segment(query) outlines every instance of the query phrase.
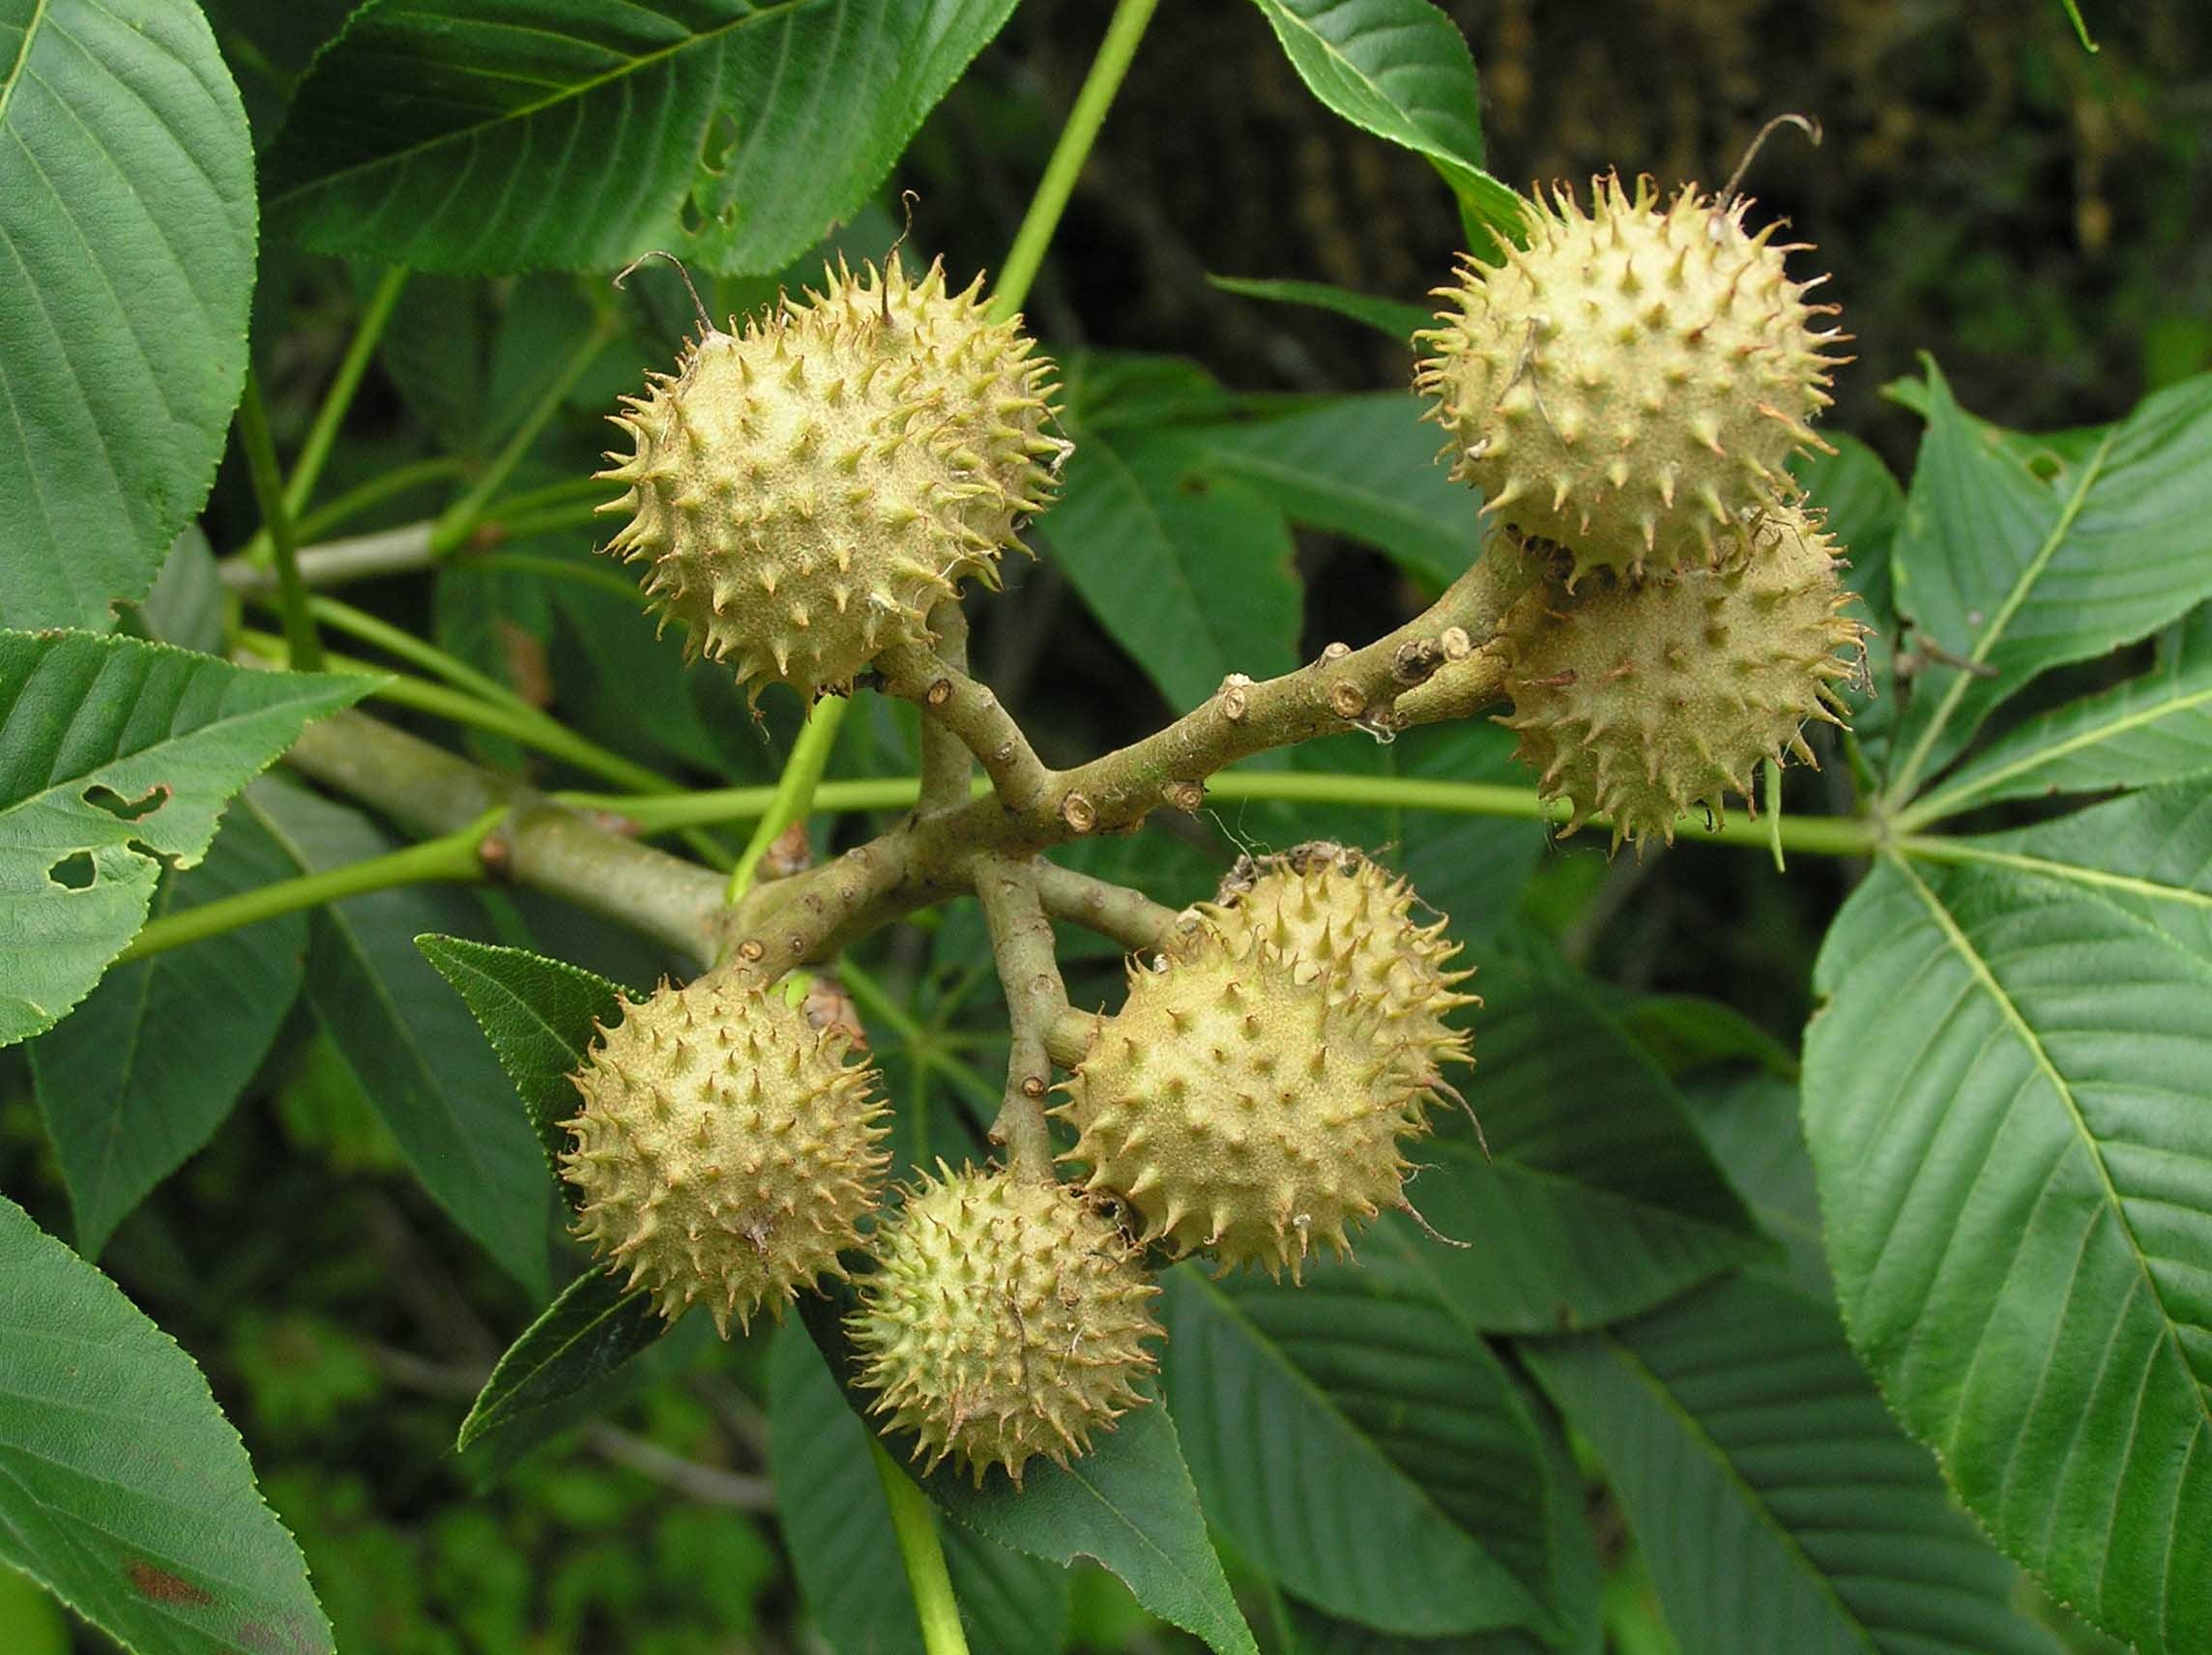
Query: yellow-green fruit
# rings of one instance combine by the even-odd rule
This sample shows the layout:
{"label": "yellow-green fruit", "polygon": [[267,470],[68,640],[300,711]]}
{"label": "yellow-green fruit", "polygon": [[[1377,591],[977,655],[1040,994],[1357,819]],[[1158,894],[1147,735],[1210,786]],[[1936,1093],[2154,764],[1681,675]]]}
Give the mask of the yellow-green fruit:
{"label": "yellow-green fruit", "polygon": [[888,1430],[916,1434],[916,1456],[931,1467],[949,1456],[980,1484],[989,1466],[1002,1466],[1018,1488],[1028,1460],[1040,1453],[1062,1465],[1125,1409],[1146,1400],[1134,1381],[1155,1365],[1145,1342],[1162,1335],[1148,1304],[1156,1292],[1119,1228],[1065,1185],[1019,1181],[1004,1171],[952,1173],[940,1162],[940,1177],[925,1177],[875,1239],[876,1270],[859,1284],[858,1308],[847,1321],[865,1385],[879,1393],[873,1411],[888,1416]]}
{"label": "yellow-green fruit", "polygon": [[1420,335],[1435,353],[1420,364],[1416,385],[1435,399],[1458,477],[1480,486],[1499,521],[1573,547],[1576,582],[1589,569],[1668,572],[1709,564],[1741,546],[1732,527],[1749,513],[1794,498],[1785,467],[1793,450],[1819,444],[1808,424],[1826,404],[1837,332],[1813,325],[1835,308],[1805,303],[1811,283],[1789,280],[1774,225],[1747,234],[1744,200],[1724,204],[1687,185],[1662,209],[1648,178],[1629,190],[1611,175],[1595,181],[1589,213],[1563,189],[1526,204],[1527,247],[1506,249],[1501,265],[1466,261],[1436,330]]}
{"label": "yellow-green fruit", "polygon": [[1251,934],[1287,955],[1325,964],[1351,992],[1379,1000],[1411,1043],[1438,1064],[1465,1059],[1469,1035],[1445,1021],[1456,1008],[1480,1002],[1456,989],[1474,973],[1448,967],[1460,949],[1444,936],[1447,921],[1440,915],[1426,925],[1416,922],[1412,914],[1419,899],[1411,885],[1352,848],[1318,840],[1277,855],[1242,858],[1224,882],[1217,900],[1198,909],[1227,935]]}
{"label": "yellow-green fruit", "polygon": [[607,549],[650,566],[644,583],[661,616],[683,624],[690,653],[729,661],[742,683],[785,682],[808,697],[847,686],[888,643],[928,638],[926,612],[970,574],[994,583],[996,558],[1018,542],[1017,523],[1050,504],[1068,443],[1048,433],[1053,368],[1012,321],[989,319],[977,281],[962,294],[948,293],[941,263],[911,282],[894,253],[883,273],[830,271],[826,292],[790,300],[733,333],[710,330],[684,352],[677,375],[653,375],[653,390],[613,418],[637,447],[603,476],[626,486],[605,508],[632,514]]}
{"label": "yellow-green fruit", "polygon": [[1352,1228],[1405,1201],[1399,1136],[1422,1132],[1437,1067],[1424,1014],[1393,1010],[1382,996],[1353,992],[1331,966],[1285,952],[1266,937],[1201,919],[1196,930],[1151,966],[1133,966],[1124,1007],[1098,1025],[1054,1113],[1070,1121],[1080,1136],[1070,1158],[1090,1166],[1089,1188],[1121,1197],[1151,1239],[1179,1255],[1207,1248],[1226,1268],[1254,1263],[1276,1275],[1286,1264],[1295,1276],[1316,1243],[1346,1252]]}
{"label": "yellow-green fruit", "polygon": [[798,1289],[844,1272],[836,1255],[859,1241],[858,1223],[877,1205],[888,1156],[877,1145],[888,1132],[873,1071],[849,1057],[849,1038],[839,1031],[818,1031],[780,994],[708,976],[627,1004],[622,1023],[602,1032],[573,1081],[583,1100],[561,1169],[581,1196],[576,1232],[654,1295],[660,1312],[672,1321],[696,1302],[706,1305],[725,1338],[733,1318],[742,1328],[763,1305],[776,1317]]}
{"label": "yellow-green fruit", "polygon": [[1586,582],[1570,596],[1555,583],[1553,606],[1523,605],[1509,620],[1511,715],[1499,720],[1521,733],[1518,756],[1540,773],[1543,796],[1572,801],[1571,829],[1596,811],[1612,816],[1615,846],[1654,832],[1671,841],[1676,817],[1701,804],[1718,816],[1730,792],[1747,798],[1760,762],[1790,755],[1815,763],[1801,731],[1808,718],[1840,724],[1846,707],[1835,685],[1859,672],[1865,627],[1839,612],[1853,599],[1839,582],[1832,544],[1805,512],[1783,508],[1743,531],[1755,542],[1746,557],[1668,579],[1640,582],[1604,575]]}

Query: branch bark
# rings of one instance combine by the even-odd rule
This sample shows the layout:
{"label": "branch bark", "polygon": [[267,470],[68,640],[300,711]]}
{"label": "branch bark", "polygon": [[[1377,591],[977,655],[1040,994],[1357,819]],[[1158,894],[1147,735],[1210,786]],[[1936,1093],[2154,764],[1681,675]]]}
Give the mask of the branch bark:
{"label": "branch bark", "polygon": [[1067,1006],[1066,991],[1058,966],[1051,924],[1039,898],[1034,865],[1027,859],[990,859],[976,867],[975,892],[983,909],[995,959],[1009,1010],[1010,1049],[1004,1099],[990,1137],[1007,1148],[1010,1166],[1018,1177],[1049,1184],[1055,1176],[1044,1100],[1051,1085],[1052,1061],[1046,1047],[1047,1032]]}
{"label": "branch bark", "polygon": [[1027,737],[991,689],[966,674],[964,661],[945,653],[942,644],[937,651],[916,643],[893,646],[879,656],[877,666],[884,690],[920,707],[925,722],[925,814],[927,810],[929,731],[948,734],[962,754],[959,791],[945,790],[946,808],[968,802],[966,754],[980,762],[1001,803],[1012,810],[1030,809],[1044,795],[1052,774],[1039,759]]}
{"label": "branch bark", "polygon": [[410,832],[433,837],[460,830],[497,807],[509,810],[506,822],[488,837],[480,854],[489,874],[548,891],[708,963],[713,959],[732,917],[721,902],[720,875],[626,836],[594,820],[365,714],[346,711],[310,724],[286,756],[296,769],[375,809]]}
{"label": "branch bark", "polygon": [[[917,808],[921,815],[933,814],[958,807],[968,800],[972,771],[971,753],[961,737],[943,720],[929,717],[925,689],[922,696],[907,696],[922,707],[919,760],[920,793]],[[967,662],[968,625],[958,596],[944,600],[932,609],[928,623],[937,635],[936,657],[950,671],[964,672]],[[903,646],[901,653],[927,658],[930,651],[920,646]]]}
{"label": "branch bark", "polygon": [[1046,914],[1111,939],[1131,953],[1164,946],[1176,933],[1180,918],[1177,911],[1150,900],[1139,891],[1039,859],[1033,865],[1037,890]]}

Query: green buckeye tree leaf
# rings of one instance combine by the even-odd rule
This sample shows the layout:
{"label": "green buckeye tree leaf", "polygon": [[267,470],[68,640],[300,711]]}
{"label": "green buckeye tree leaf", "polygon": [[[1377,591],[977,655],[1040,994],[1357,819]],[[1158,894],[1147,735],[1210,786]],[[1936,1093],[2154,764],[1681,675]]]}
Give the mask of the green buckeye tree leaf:
{"label": "green buckeye tree leaf", "polygon": [[1356,292],[1328,283],[1290,278],[1242,277],[1209,274],[1206,279],[1216,289],[1239,296],[1327,310],[1363,324],[1401,342],[1410,341],[1413,334],[1430,326],[1434,317],[1419,305]]}
{"label": "green buckeye tree leaf", "polygon": [[246,334],[255,271],[254,158],[240,100],[199,8],[148,0],[41,0],[0,8],[0,626],[106,628],[112,600],[143,597],[178,532],[197,510],[211,485],[247,364]]}
{"label": "green buckeye tree leaf", "polygon": [[1194,707],[1215,692],[1231,671],[1267,678],[1295,666],[1301,609],[1289,524],[1245,483],[1214,478],[1204,447],[1185,433],[1165,429],[1121,430],[1105,437],[1077,426],[1077,448],[1067,466],[1063,496],[1036,531],[1093,614],[1177,708]]}
{"label": "green buckeye tree leaf", "polygon": [[321,1655],[334,1649],[329,1625],[313,1596],[300,1550],[260,1498],[245,1449],[194,1363],[102,1274],[40,1230],[18,1206],[0,1197],[0,1562],[29,1573],[80,1613],[139,1655],[224,1655],[241,1648]]}
{"label": "green buckeye tree leaf", "polygon": [[[1093,1435],[1091,1451],[1062,1467],[1039,1457],[1028,1463],[1019,1492],[997,1470],[978,1488],[948,1462],[916,1480],[946,1513],[982,1537],[1026,1553],[1062,1564],[1090,1556],[1121,1578],[1144,1608],[1201,1639],[1217,1655],[1259,1655],[1208,1534],[1205,1518],[1166,1404],[1151,1402],[1121,1414],[1111,1430]],[[873,1396],[848,1383],[853,1358],[841,1319],[855,1301],[843,1284],[829,1283],[827,1292],[799,1299],[799,1312],[852,1409],[864,1422]],[[912,1466],[913,1437],[884,1438],[894,1460]]]}
{"label": "green buckeye tree leaf", "polygon": [[1412,1146],[1409,1156],[1422,1169],[1409,1180],[1408,1196],[1437,1233],[1471,1245],[1441,1248],[1404,1215],[1385,1213],[1359,1248],[1364,1268],[1383,1275],[1414,1271],[1471,1324],[1491,1332],[1547,1333],[1597,1325],[1647,1309],[1726,1269],[1759,1260],[1772,1248],[1701,1140],[1674,1087],[1648,1055],[1565,973],[1493,956],[1472,982],[1485,1003],[1473,1016],[1477,1062],[1463,1084],[1490,1148],[1486,1158],[1463,1120],[1437,1111],[1438,1137]]}
{"label": "green buckeye tree leaf", "polygon": [[1521,201],[1514,191],[1484,170],[1479,94],[1472,57],[1456,24],[1429,0],[1256,0],[1297,74],[1323,103],[1351,124],[1428,158],[1475,218],[1505,237],[1517,238],[1522,228]]}
{"label": "green buckeye tree leaf", "polygon": [[2107,690],[2031,717],[1994,741],[1914,807],[1916,817],[1931,820],[2010,798],[2143,786],[2212,775],[2212,606],[2200,607],[2167,639],[2154,670]]}
{"label": "green buckeye tree leaf", "polygon": [[1714,1283],[1647,1316],[1566,1342],[1528,1342],[1522,1349],[1539,1379],[1599,1457],[1625,1510],[1671,1626],[1686,1650],[1783,1650],[1807,1655],[2060,1655],[2058,1640],[2010,1608],[2016,1572],[1950,1504],[1927,1454],[1895,1429],[1826,1306],[1780,1285],[1741,1277]]}
{"label": "green buckeye tree leaf", "polygon": [[1965,414],[1931,363],[1928,427],[1894,553],[1897,605],[1918,635],[1967,666],[1930,657],[1915,677],[1910,702],[1897,718],[1890,798],[1901,802],[1960,754],[1990,712],[2047,668],[2101,655],[2160,629],[2212,595],[2212,374],[2183,382],[2150,397],[2125,421],[2104,432],[2084,459],[2047,479]]}
{"label": "green buckeye tree leaf", "polygon": [[[413,939],[426,932],[460,932],[480,924],[479,907],[467,892],[424,886],[374,891],[319,909],[311,917],[306,995],[334,1044],[431,1196],[508,1270],[532,1290],[545,1290],[552,1200],[542,1151],[510,1084],[482,1039],[466,1006],[417,950]],[[311,873],[384,854],[392,847],[385,835],[355,812],[294,787],[264,780],[241,801],[278,842],[299,873]]]}
{"label": "green buckeye tree leaf", "polygon": [[[207,1142],[229,1113],[283,1025],[303,982],[307,919],[293,913],[112,970],[74,1012],[27,1046],[39,1102],[69,1189],[80,1253],[95,1258],[119,1222],[159,1183]],[[165,877],[152,903],[155,918],[277,882],[296,870],[247,812],[231,811],[199,866]]]}
{"label": "green buckeye tree leaf", "polygon": [[1393,1292],[1350,1265],[1310,1266],[1303,1287],[1281,1287],[1250,1276],[1210,1280],[1186,1264],[1166,1279],[1164,1380],[1208,1513],[1243,1554],[1293,1593],[1335,1614],[1398,1633],[1430,1636],[1517,1625],[1554,1636],[1562,1624],[1549,1598],[1543,1446],[1528,1407],[1489,1349],[1430,1295]]}
{"label": "green buckeye tree leaf", "polygon": [[2212,796],[2199,786],[2139,794],[2021,833],[1931,846],[1944,860],[1885,858],[1847,903],[1821,951],[1815,987],[1826,1002],[1807,1030],[1804,1106],[1831,1264],[1850,1340],[1906,1426],[1934,1448],[1954,1487],[1997,1541],[2076,1608],[2156,1655],[2203,1647],[2212,1634],[2212,1119],[2201,1107],[2212,1050]]}
{"label": "green buckeye tree leaf", "polygon": [[669,1325],[655,1309],[650,1292],[626,1290],[615,1274],[597,1268],[573,1280],[502,1355],[459,1428],[454,1447],[465,1451],[486,1436],[513,1425],[521,1416],[555,1404],[598,1382],[662,1337]]}
{"label": "green buckeye tree leaf", "polygon": [[268,160],[270,217],[276,225],[315,251],[375,257],[443,272],[618,267],[647,248],[666,248],[724,273],[775,271],[859,209],[882,181],[925,115],[1004,22],[1015,0],[657,0],[613,8],[579,0],[517,0],[492,10],[452,0],[370,0],[309,69]]}
{"label": "green buckeye tree leaf", "polygon": [[423,956],[462,996],[516,1091],[550,1170],[558,1174],[559,1156],[568,1146],[561,1124],[576,1115],[578,1095],[568,1077],[581,1067],[601,1025],[614,1026],[624,1015],[623,990],[596,973],[518,948],[493,945],[460,937],[422,935],[414,940]]}
{"label": "green buckeye tree leaf", "polygon": [[1217,473],[1248,485],[1296,524],[1344,535],[1385,553],[1409,571],[1441,588],[1468,570],[1481,543],[1480,495],[1453,481],[1438,460],[1439,437],[1414,399],[1397,392],[1335,399],[1293,414],[1193,430]]}
{"label": "green buckeye tree leaf", "polygon": [[[771,1460],[778,1517],[801,1592],[831,1649],[839,1655],[924,1655],[921,1636],[866,1429],[856,1417],[805,1331],[793,1325],[776,1333],[769,1367]],[[975,1655],[1056,1655],[1065,1642],[1068,1626],[1068,1571],[1043,1559],[1013,1552],[955,1523],[940,1525],[956,1602]]]}
{"label": "green buckeye tree leaf", "polygon": [[378,683],[376,678],[251,671],[204,655],[125,638],[65,633],[0,633],[0,1047],[47,1030],[85,996],[143,922],[165,857],[189,868],[207,849],[225,799],[288,747],[308,721],[350,703]]}

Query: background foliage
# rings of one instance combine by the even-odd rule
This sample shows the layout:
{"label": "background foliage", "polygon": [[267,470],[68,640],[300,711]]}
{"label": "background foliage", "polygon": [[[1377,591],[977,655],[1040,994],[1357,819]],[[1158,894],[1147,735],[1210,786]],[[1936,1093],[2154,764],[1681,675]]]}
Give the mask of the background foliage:
{"label": "background foliage", "polygon": [[[1129,740],[1238,671],[1263,676],[1388,627],[1467,565],[1478,528],[1404,388],[1423,291],[1509,217],[1509,183],[1611,165],[1712,181],[1774,109],[1818,111],[1828,143],[1768,150],[1753,186],[1819,247],[1859,345],[1812,489],[1855,558],[1880,692],[1822,772],[1790,777],[1786,877],[1757,830],[1618,861],[1547,839],[1504,733],[1480,722],[1312,744],[1219,777],[1208,808],[1061,857],[1181,906],[1239,851],[1327,835],[1381,849],[1442,911],[1482,969],[1475,1092],[1491,1154],[1447,1125],[1414,1192],[1447,1248],[1395,1216],[1301,1291],[1170,1271],[1164,1403],[1018,1501],[927,1478],[976,1650],[1614,1651],[2198,1649],[2212,1631],[2212,26],[2188,0],[2144,0],[2081,48],[2059,8],[1823,6],[1816,37],[1761,0],[1613,9],[1413,0],[1170,4],[1152,24],[1026,307],[1063,370],[1075,461],[1008,594],[975,606],[974,659],[1054,763]],[[830,1367],[834,1306],[726,1348],[693,1321],[666,1337],[563,1241],[543,1140],[594,1015],[684,961],[521,886],[472,886],[476,846],[263,771],[313,719],[354,700],[533,785],[618,795],[640,821],[679,794],[772,782],[799,724],[656,643],[625,576],[592,555],[597,418],[692,325],[672,275],[603,279],[649,246],[682,253],[718,316],[810,278],[825,251],[880,256],[901,224],[961,273],[1001,266],[1103,21],[1058,0],[672,0],[639,7],[49,0],[0,7],[0,1649],[920,1650],[888,1505]],[[962,904],[872,938],[842,977],[895,1091],[901,1165],[979,1154],[1005,1032],[980,916]],[[391,531],[409,566],[318,598],[326,671],[273,673],[275,605],[239,580],[268,520],[247,452],[264,417],[305,542]],[[915,761],[908,711],[864,695],[838,736],[813,851],[856,841]],[[213,902],[310,874],[333,900],[159,952]],[[1075,1003],[1109,1003],[1121,967],[1109,944],[1062,936]],[[728,814],[673,843],[726,867],[745,830]]]}

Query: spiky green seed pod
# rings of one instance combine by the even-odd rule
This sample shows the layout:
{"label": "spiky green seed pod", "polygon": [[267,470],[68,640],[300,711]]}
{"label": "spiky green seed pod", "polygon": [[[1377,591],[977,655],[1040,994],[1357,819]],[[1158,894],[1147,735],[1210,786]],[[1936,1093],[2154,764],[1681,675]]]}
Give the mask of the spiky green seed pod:
{"label": "spiky green seed pod", "polygon": [[1314,1245],[1348,1252],[1351,1230],[1387,1207],[1406,1207],[1399,1136],[1423,1132],[1436,1072],[1420,1016],[1391,1009],[1383,997],[1353,993],[1331,967],[1284,952],[1266,938],[1202,919],[1197,929],[1151,966],[1133,966],[1124,1007],[1100,1023],[1053,1113],[1072,1123],[1080,1137],[1069,1158],[1090,1166],[1088,1188],[1120,1196],[1142,1223],[1144,1235],[1179,1255],[1206,1248],[1227,1268],[1249,1264],[1296,1277]]}
{"label": "spiky green seed pod", "polygon": [[[1615,846],[1655,833],[1671,842],[1676,818],[1701,804],[1719,818],[1729,793],[1748,798],[1760,761],[1790,756],[1816,763],[1801,728],[1811,718],[1840,725],[1847,708],[1836,685],[1861,672],[1865,627],[1840,612],[1854,599],[1839,581],[1832,543],[1807,513],[1781,508],[1742,532],[1756,543],[1739,559],[1659,582],[1594,577],[1570,596],[1555,581],[1552,606],[1524,604],[1509,617],[1504,636],[1513,653],[1506,688],[1514,712],[1499,720],[1520,733],[1519,757],[1539,772],[1544,797],[1571,800],[1570,831],[1596,811],[1611,815]],[[1511,555],[1508,544],[1485,555]]]}
{"label": "spiky green seed pod", "polygon": [[1134,1382],[1155,1365],[1145,1342],[1162,1336],[1148,1303],[1156,1292],[1120,1229],[1065,1185],[1019,1181],[1004,1170],[951,1172],[941,1162],[875,1238],[877,1268],[859,1284],[858,1308],[848,1320],[864,1384],[879,1393],[872,1411],[888,1417],[887,1430],[916,1434],[916,1455],[929,1469],[949,1456],[980,1484],[989,1466],[1002,1466],[1018,1489],[1029,1459],[1040,1453],[1063,1465],[1121,1412],[1148,1400]]}
{"label": "spiky green seed pod", "polygon": [[1048,432],[1053,368],[1012,320],[991,321],[977,281],[962,294],[948,293],[941,263],[911,282],[894,253],[883,273],[830,271],[826,292],[790,300],[733,333],[710,330],[613,421],[635,440],[635,451],[598,476],[625,484],[624,496],[601,508],[631,513],[607,549],[648,566],[644,583],[662,618],[682,624],[690,653],[729,662],[743,684],[787,683],[806,697],[848,686],[888,643],[928,638],[926,612],[972,575],[995,585],[997,557],[1019,543],[1016,525],[1050,504],[1069,443]]}
{"label": "spiky green seed pod", "polygon": [[1380,1001],[1390,1018],[1401,1019],[1408,1040],[1435,1064],[1465,1060],[1469,1035],[1446,1021],[1453,1011],[1480,1001],[1456,989],[1473,971],[1448,969],[1459,948],[1446,936],[1443,916],[1422,925],[1412,916],[1418,898],[1410,884],[1352,848],[1318,840],[1277,855],[1241,858],[1224,881],[1216,901],[1196,910],[1230,935],[1248,933],[1270,944],[1281,953],[1325,964],[1353,993]]}
{"label": "spiky green seed pod", "polygon": [[764,1304],[777,1318],[798,1289],[844,1272],[837,1254],[859,1242],[858,1223],[877,1205],[888,1156],[877,1145],[889,1133],[873,1071],[849,1058],[850,1039],[839,1030],[815,1031],[801,1008],[747,983],[710,976],[626,1003],[623,1020],[600,1036],[573,1080],[584,1104],[566,1125],[573,1141],[561,1169],[582,1197],[575,1232],[653,1294],[661,1313],[672,1321],[696,1302],[706,1305],[724,1338],[734,1318],[742,1329]]}
{"label": "spiky green seed pod", "polygon": [[1588,214],[1563,188],[1526,204],[1527,248],[1508,248],[1500,266],[1466,261],[1437,329],[1419,336],[1433,349],[1415,377],[1447,432],[1457,477],[1480,486],[1498,521],[1574,548],[1574,582],[1593,568],[1663,574],[1708,564],[1740,548],[1739,519],[1795,497],[1785,464],[1796,450],[1821,446],[1809,423],[1826,404],[1838,332],[1814,326],[1836,308],[1805,302],[1813,282],[1791,282],[1772,225],[1747,234],[1744,200],[1722,203],[1686,185],[1663,209],[1647,177],[1630,191],[1611,175],[1595,181]]}

